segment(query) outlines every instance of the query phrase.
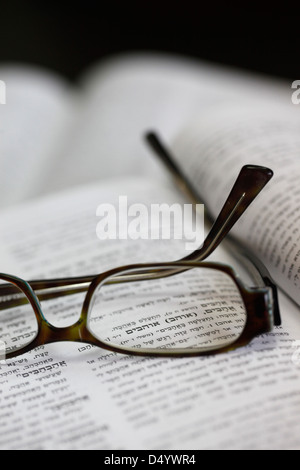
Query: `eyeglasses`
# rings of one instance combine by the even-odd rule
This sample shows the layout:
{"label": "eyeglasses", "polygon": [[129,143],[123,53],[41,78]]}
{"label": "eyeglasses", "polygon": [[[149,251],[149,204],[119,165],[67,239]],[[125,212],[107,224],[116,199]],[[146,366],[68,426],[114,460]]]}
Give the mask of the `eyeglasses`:
{"label": "eyeglasses", "polygon": [[[0,274],[0,352],[2,359],[15,357],[42,345],[63,341],[75,341],[96,346],[115,352],[135,355],[172,357],[208,354],[228,351],[247,344],[256,336],[271,331],[274,325],[280,325],[280,319],[276,287],[265,267],[257,260],[250,259],[247,253],[242,254],[255,271],[257,284],[255,288],[245,286],[232,268],[226,265],[204,261],[215,249],[272,176],[272,171],[266,168],[248,165],[243,167],[220,213],[204,241],[203,246],[187,257],[176,262],[130,265],[116,268],[97,275],[72,278],[26,281],[11,275]],[[155,134],[148,134],[148,141],[159,154],[162,150],[181,185],[183,182],[195,198],[195,193],[176,167],[175,163]],[[77,307],[82,311],[79,318],[69,326],[69,311]],[[65,295],[70,302],[62,304],[58,300]]]}

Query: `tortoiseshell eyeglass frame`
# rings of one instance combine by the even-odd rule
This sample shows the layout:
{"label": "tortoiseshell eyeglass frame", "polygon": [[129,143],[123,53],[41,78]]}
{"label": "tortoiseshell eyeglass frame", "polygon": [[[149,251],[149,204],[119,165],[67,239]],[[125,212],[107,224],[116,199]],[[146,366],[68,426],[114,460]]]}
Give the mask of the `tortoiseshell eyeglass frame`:
{"label": "tortoiseshell eyeglass frame", "polygon": [[[146,264],[137,264],[119,267],[96,275],[58,279],[34,280],[27,282],[15,276],[0,273],[0,279],[6,283],[0,285],[0,299],[6,297],[0,304],[7,309],[21,304],[22,300],[13,295],[21,290],[31,305],[37,321],[37,333],[30,343],[18,349],[11,350],[6,353],[6,359],[14,358],[39,346],[51,343],[65,341],[74,341],[94,345],[118,353],[143,356],[168,357],[178,357],[222,353],[246,345],[258,335],[271,331],[274,325],[281,325],[276,287],[264,265],[241,249],[241,253],[256,270],[258,283],[257,287],[246,287],[234,270],[229,266],[219,263],[211,263],[203,261],[214,251],[243,213],[272,177],[273,172],[268,168],[246,164],[242,169],[224,205],[201,247],[183,259],[173,262]],[[88,324],[89,310],[95,290],[101,285],[107,283],[131,282],[137,280],[155,279],[173,275],[198,267],[220,270],[230,276],[239,291],[245,306],[247,317],[245,326],[239,338],[231,344],[214,350],[181,350],[163,349],[147,350],[140,348],[127,350],[123,347],[111,345],[96,338],[91,332]],[[78,293],[86,292],[80,316],[76,323],[67,327],[57,327],[48,322],[41,309],[41,301]],[[168,165],[180,186],[187,190],[194,202],[199,200],[191,186],[176,166],[172,158],[155,133],[147,133],[147,140],[155,151]]]}

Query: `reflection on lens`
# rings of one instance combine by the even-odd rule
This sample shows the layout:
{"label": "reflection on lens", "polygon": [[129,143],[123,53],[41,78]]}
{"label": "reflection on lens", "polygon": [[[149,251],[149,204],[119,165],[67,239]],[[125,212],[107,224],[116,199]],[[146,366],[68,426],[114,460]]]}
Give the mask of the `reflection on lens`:
{"label": "reflection on lens", "polygon": [[89,329],[98,339],[120,348],[131,349],[138,349],[151,352],[162,349],[177,350],[204,350],[217,349],[228,345],[236,341],[243,331],[246,321],[246,311],[239,290],[231,277],[220,270],[200,267],[191,269],[175,275],[158,279],[144,280],[112,284],[107,283],[97,288],[92,299],[89,315]]}
{"label": "reflection on lens", "polygon": [[0,295],[0,340],[2,347],[2,354],[7,353],[12,352],[28,345],[36,336],[38,329],[37,322],[34,311],[29,301],[23,292],[17,287],[12,284],[5,284],[8,286],[5,292]]}

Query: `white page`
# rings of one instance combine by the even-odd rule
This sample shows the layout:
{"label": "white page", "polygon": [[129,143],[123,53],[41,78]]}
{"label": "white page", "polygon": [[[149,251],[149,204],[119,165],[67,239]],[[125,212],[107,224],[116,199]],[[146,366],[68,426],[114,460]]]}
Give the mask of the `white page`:
{"label": "white page", "polygon": [[271,81],[267,78],[170,55],[148,54],[129,54],[104,61],[91,69],[77,86],[71,86],[67,82],[46,70],[28,66],[1,66],[0,78],[6,82],[7,104],[0,107],[1,133],[2,207],[58,189],[125,174],[130,175],[144,175],[153,174],[157,177],[164,177],[142,137],[146,129],[155,127],[170,141],[196,111],[205,114],[208,107],[213,103],[238,101],[243,102],[245,97],[286,99],[290,90],[279,81]]}
{"label": "white page", "polygon": [[[0,442],[1,448],[81,449],[140,449],[299,448],[299,390],[300,380],[298,356],[294,341],[299,338],[299,330],[292,333],[287,329],[292,323],[276,328],[273,333],[257,338],[251,345],[236,352],[214,356],[183,359],[136,358],[115,354],[83,344],[63,343],[44,346],[0,366],[1,393],[0,398],[1,427]],[[153,197],[171,200],[175,197],[162,190],[155,191],[151,183],[136,183],[132,180],[125,184],[120,181],[82,191],[69,193],[1,214],[4,223],[0,230],[1,247],[6,247],[7,263],[5,269],[27,278],[87,274],[124,263],[135,262],[141,258],[161,260],[175,259],[185,253],[181,242],[151,244],[133,241],[101,243],[95,235],[95,211],[99,202],[115,201],[121,193],[131,195],[130,200],[153,201]],[[68,300],[62,298],[62,308],[68,308]],[[216,257],[226,259],[219,249]]]}
{"label": "white page", "polygon": [[46,70],[24,65],[1,65],[0,72],[0,79],[4,81],[6,86],[6,104],[0,106],[0,166],[1,170],[0,179],[0,208],[6,207],[35,196],[39,192],[46,189],[49,163],[53,167],[55,160],[57,165],[60,154],[57,153],[61,146],[72,120],[73,108],[76,104],[76,98],[70,85],[62,79]]}
{"label": "white page", "polygon": [[299,155],[300,143],[299,137],[300,121],[299,114],[291,102],[286,104],[259,103],[255,105],[249,103],[246,110],[238,106],[213,108],[205,117],[197,117],[182,132],[174,144],[174,151],[211,209],[215,215],[221,207],[242,166],[250,163],[269,167],[273,170],[274,176],[238,223],[233,232],[245,242],[268,267],[276,282],[299,304],[300,300],[300,284],[299,280],[300,260],[298,255],[299,249],[299,196],[298,183],[300,175]]}
{"label": "white page", "polygon": [[62,153],[60,172],[55,165],[48,179],[53,190],[61,189],[68,185],[81,184],[121,175],[154,175],[158,178],[163,178],[164,174],[143,140],[144,132],[149,129],[157,129],[169,142],[196,112],[205,115],[206,109],[215,103],[239,101],[243,102],[245,97],[271,99],[275,98],[284,100],[289,92],[282,82],[217,66],[170,55],[132,53],[111,58],[91,68],[83,77],[81,84],[81,106],[77,122],[68,138]]}
{"label": "white page", "polygon": [[7,104],[1,106],[1,163],[5,177],[2,184],[6,204],[66,186],[93,181],[120,174],[145,174],[150,171],[159,174],[142,141],[142,135],[148,127],[156,127],[169,139],[185,124],[196,111],[206,112],[207,106],[227,100],[238,100],[243,102],[245,97],[289,99],[290,90],[284,83],[255,75],[170,55],[148,54],[129,54],[104,61],[90,70],[83,79],[79,87],[68,84],[65,80],[46,70],[24,64],[1,66],[0,78],[6,82]]}

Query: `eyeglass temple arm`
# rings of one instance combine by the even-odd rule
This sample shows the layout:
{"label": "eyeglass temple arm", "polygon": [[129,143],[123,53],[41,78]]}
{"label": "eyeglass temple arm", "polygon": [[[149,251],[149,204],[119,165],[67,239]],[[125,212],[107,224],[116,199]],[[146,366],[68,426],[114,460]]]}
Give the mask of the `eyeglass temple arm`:
{"label": "eyeglass temple arm", "polygon": [[[28,283],[40,300],[48,300],[68,295],[76,294],[87,291],[90,284],[96,275],[92,276],[74,277],[59,279],[37,280],[30,281]],[[24,294],[17,287],[12,284],[5,283],[0,285],[0,311],[3,310],[16,307],[28,303]]]}
{"label": "eyeglass temple arm", "polygon": [[[211,254],[251,203],[263,188],[273,176],[273,171],[265,167],[250,165],[246,165],[242,169],[221,211],[214,224],[210,213],[206,214],[212,225],[212,227],[201,248],[182,259],[186,261],[201,261]],[[196,190],[177,165],[169,150],[164,145],[155,132],[151,131],[146,134],[146,139],[151,148],[165,165],[172,175],[179,189],[187,195],[194,204],[199,203],[202,199]],[[235,253],[241,256],[244,264],[246,260],[256,268],[264,284],[272,289],[274,306],[274,321],[276,326],[281,324],[277,287],[265,265],[259,260],[236,240],[234,240]]]}
{"label": "eyeglass temple arm", "polygon": [[267,168],[251,165],[246,165],[241,170],[228,197],[219,214],[208,234],[202,246],[187,258],[193,260],[202,260],[209,256],[217,247],[224,238],[264,187],[273,175],[272,171]]}
{"label": "eyeglass temple arm", "polygon": [[[269,168],[253,165],[245,165],[241,170],[227,199],[211,228],[202,246],[183,259],[187,261],[201,261],[208,257],[217,247],[237,221],[272,177],[274,173]],[[194,203],[199,203],[201,199],[197,192],[176,164],[170,153],[162,143],[158,136],[153,132],[146,133],[146,139],[152,148],[172,173],[179,188],[186,193]]]}

